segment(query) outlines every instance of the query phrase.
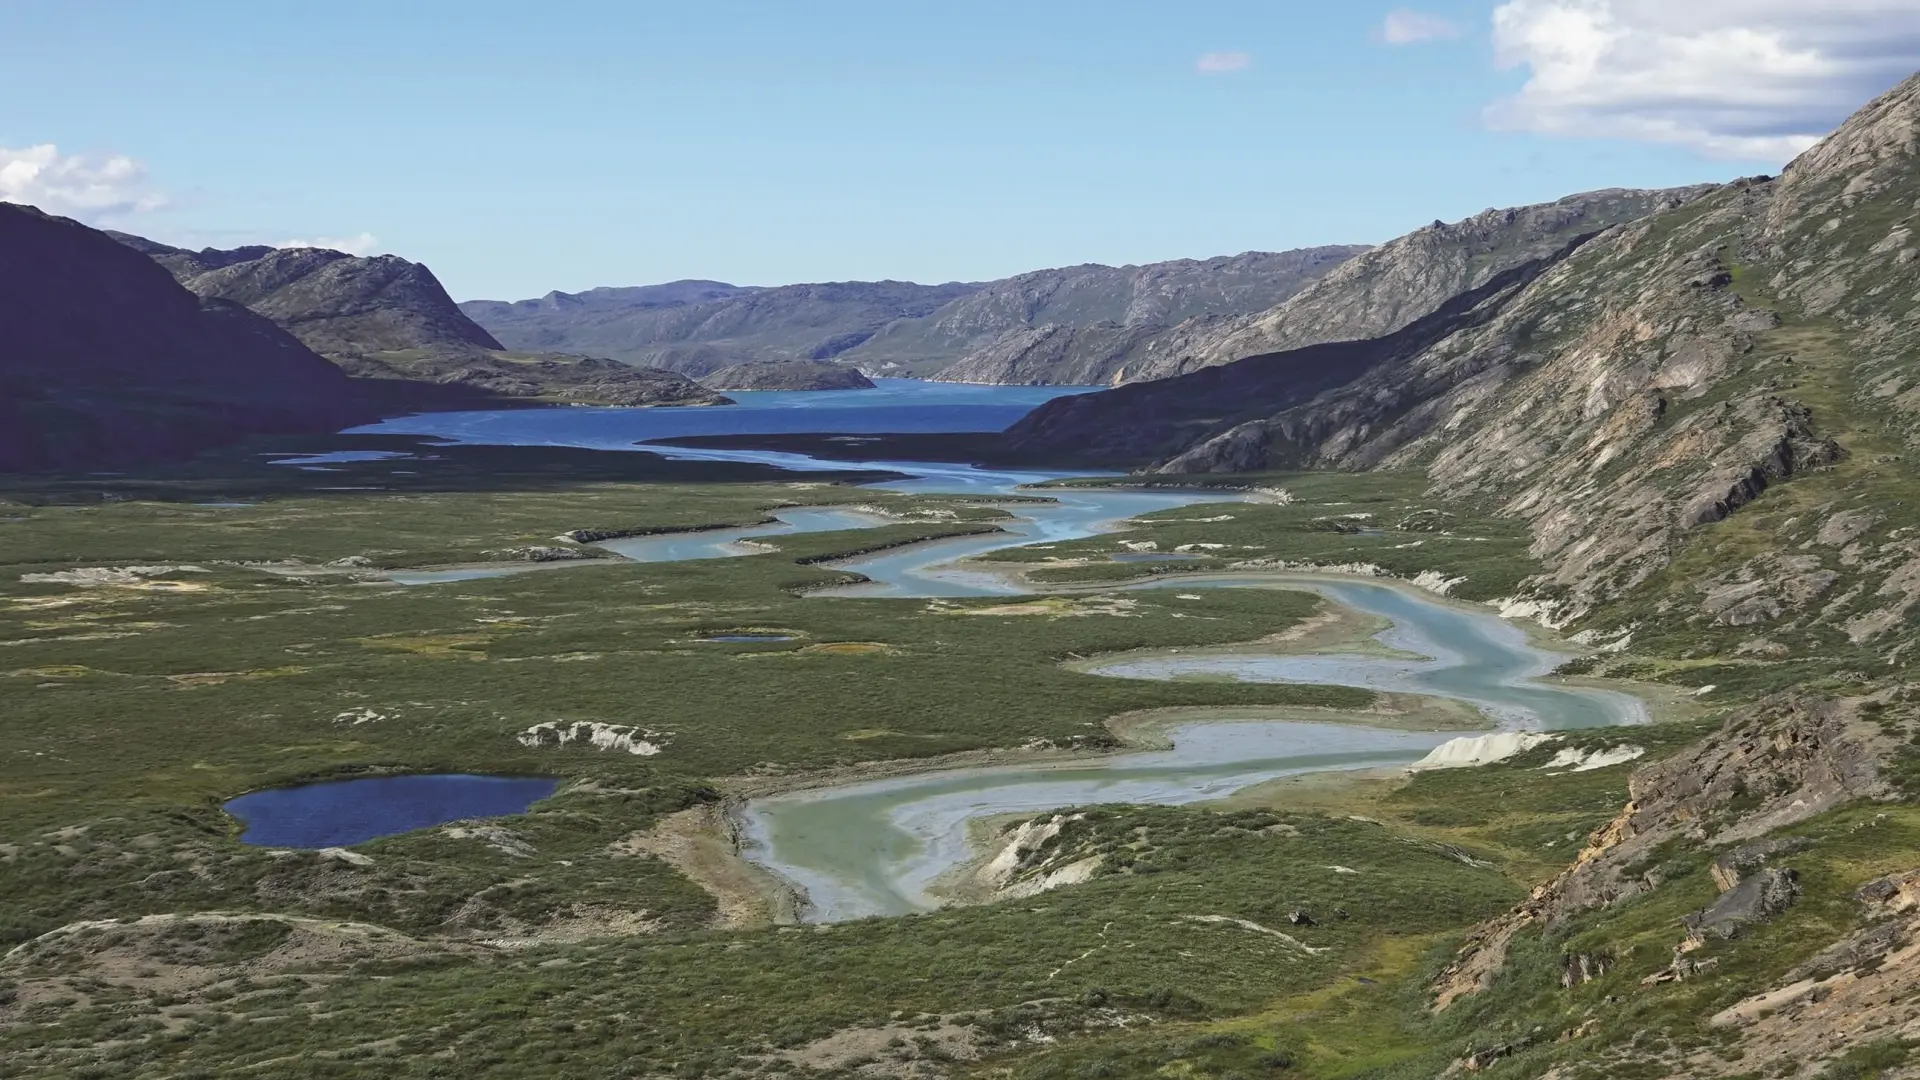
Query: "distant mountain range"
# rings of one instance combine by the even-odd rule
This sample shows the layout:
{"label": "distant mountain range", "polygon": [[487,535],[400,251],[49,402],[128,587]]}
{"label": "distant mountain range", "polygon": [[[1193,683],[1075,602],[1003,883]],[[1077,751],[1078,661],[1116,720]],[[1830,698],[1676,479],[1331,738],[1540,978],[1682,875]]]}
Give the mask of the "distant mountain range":
{"label": "distant mountain range", "polygon": [[634,288],[601,288],[578,294],[551,293],[540,299],[515,302],[469,301],[460,309],[513,348],[581,352],[698,376],[741,363],[839,358],[892,323],[924,317],[979,287],[965,284],[929,285],[890,281],[811,284],[748,289],[718,283],[689,281]]}
{"label": "distant mountain range", "polygon": [[1282,349],[1380,336],[1407,326],[1459,295],[1580,238],[1699,196],[1704,187],[1667,190],[1607,189],[1522,208],[1487,211],[1453,224],[1438,222],[1380,247],[1337,246],[1119,267],[1092,264],[1038,271],[986,283],[851,282],[754,288],[704,281],[550,294],[534,301],[467,301],[460,309],[509,347],[583,352],[700,376],[735,364],[827,359],[868,373],[994,384],[1107,385],[1158,379]]}
{"label": "distant mountain range", "polygon": [[[995,282],[924,285],[901,282],[849,282],[748,288],[704,281],[550,294],[534,301],[467,301],[460,309],[512,348],[577,351],[699,375],[741,363],[789,360],[834,360],[872,374],[951,378],[990,382],[1103,382],[1137,342],[1199,316],[1262,312],[1364,249],[1350,246],[1116,267],[1087,265],[1033,272]],[[1048,362],[1003,368],[982,366],[978,378],[967,378],[966,364],[1017,349],[1032,355],[1035,339],[1053,341]]]}

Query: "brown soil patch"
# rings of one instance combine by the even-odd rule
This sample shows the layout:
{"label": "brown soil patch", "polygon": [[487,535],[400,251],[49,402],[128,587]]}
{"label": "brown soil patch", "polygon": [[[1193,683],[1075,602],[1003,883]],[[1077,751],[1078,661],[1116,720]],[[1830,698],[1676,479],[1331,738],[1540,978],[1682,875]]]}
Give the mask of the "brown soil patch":
{"label": "brown soil patch", "polygon": [[708,804],[666,816],[650,830],[635,833],[615,843],[609,853],[618,856],[650,856],[662,859],[713,896],[718,906],[713,925],[727,930],[797,923],[798,898],[779,878],[740,856],[733,826],[722,807]]}

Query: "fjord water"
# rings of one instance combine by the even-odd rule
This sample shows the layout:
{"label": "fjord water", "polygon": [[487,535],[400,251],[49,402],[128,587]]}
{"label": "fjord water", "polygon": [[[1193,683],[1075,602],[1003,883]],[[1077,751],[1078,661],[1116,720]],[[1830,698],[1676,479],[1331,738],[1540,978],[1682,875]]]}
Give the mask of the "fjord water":
{"label": "fjord water", "polygon": [[381,837],[459,820],[520,814],[555,790],[558,781],[552,778],[487,776],[460,774],[430,774],[366,777],[250,792],[227,802],[224,808],[246,826],[240,841],[251,845],[313,849],[346,846]]}
{"label": "fjord water", "polygon": [[[1039,405],[1054,398],[1087,392],[1094,388],[986,386],[878,378],[874,390],[733,392],[734,406],[653,408],[552,408],[418,414],[394,418],[353,429],[348,433],[423,435],[464,443],[627,449],[648,440],[704,435],[830,433],[848,434],[988,432],[1002,430]],[[708,456],[675,448],[656,448],[675,457]],[[717,455],[727,460],[760,460],[721,450]],[[828,462],[811,468],[842,469],[850,466]],[[790,461],[813,461],[797,455],[778,455]]]}
{"label": "fjord water", "polygon": [[[969,821],[1102,802],[1192,804],[1290,773],[1410,763],[1450,736],[1330,723],[1232,721],[1187,723],[1168,730],[1173,748],[1066,765],[1021,765],[936,772],[773,795],[751,800],[738,812],[746,855],[792,883],[805,896],[804,918],[825,921],[913,912],[937,906],[932,884],[969,858]],[[648,439],[715,433],[850,433],[998,430],[1059,388],[975,387],[888,380],[879,391],[741,394],[737,408],[617,410],[554,409],[407,417],[360,430],[435,436],[454,441],[646,450],[677,458],[763,462],[799,471],[865,469],[898,474],[876,485],[905,491],[999,497],[1072,474],[899,461],[828,462],[790,453],[637,446]],[[1219,650],[1120,657],[1089,668],[1089,677],[1160,679],[1207,674],[1256,681],[1320,683],[1444,697],[1470,703],[1500,727],[1546,730],[1637,722],[1645,713],[1630,696],[1539,682],[1563,656],[1534,646],[1520,629],[1488,612],[1467,610],[1409,590],[1362,581],[1286,580],[1391,622],[1378,639],[1400,655],[1267,655]],[[1055,502],[1011,505],[1001,534],[957,538],[839,562],[870,581],[812,595],[916,598],[994,595],[1018,591],[998,576],[951,565],[956,560],[1002,548],[1082,537],[1140,513],[1239,497],[1227,492],[1151,492],[1056,487],[1043,493]],[[646,539],[628,552],[653,560],[723,555],[751,529]],[[1181,578],[1140,587],[1281,587],[1277,581]]]}

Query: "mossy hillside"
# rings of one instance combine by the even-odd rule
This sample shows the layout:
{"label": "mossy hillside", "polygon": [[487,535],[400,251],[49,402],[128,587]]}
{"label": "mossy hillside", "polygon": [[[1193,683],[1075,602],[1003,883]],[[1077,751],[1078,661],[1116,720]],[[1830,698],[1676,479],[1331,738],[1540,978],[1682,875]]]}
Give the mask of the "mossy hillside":
{"label": "mossy hillside", "polygon": [[[1738,373],[1750,382],[1761,380],[1808,406],[1820,433],[1837,441],[1847,452],[1838,461],[1770,485],[1736,514],[1691,530],[1666,567],[1580,624],[1608,636],[1632,630],[1632,648],[1626,656],[1589,665],[1596,672],[1713,688],[1715,697],[1739,699],[1791,688],[1849,695],[1901,664],[1914,630],[1911,617],[1897,618],[1879,632],[1859,632],[1862,621],[1898,602],[1887,581],[1904,556],[1907,537],[1920,522],[1920,476],[1908,461],[1898,415],[1866,384],[1841,328],[1830,318],[1800,318],[1788,311],[1781,326],[1759,336]],[[1718,619],[1702,605],[1711,588],[1744,579],[1825,581],[1812,596],[1801,599],[1782,591],[1782,610],[1771,618]],[[1866,516],[1870,524],[1844,548],[1818,541],[1823,525],[1846,512]],[[1714,408],[1736,382],[1729,380],[1716,395],[1678,404],[1678,414]],[[1757,284],[1744,278],[1736,286],[1753,306],[1779,306]],[[1795,561],[1790,574],[1781,571],[1783,556]]]}
{"label": "mossy hillside", "polygon": [[[933,1027],[941,1017],[972,1023],[989,1054],[1033,1046],[1035,1040],[1252,1013],[1274,998],[1346,982],[1392,942],[1434,933],[1498,911],[1520,895],[1516,883],[1430,844],[1411,844],[1378,824],[1310,815],[1114,807],[1096,809],[1087,842],[1137,844],[1145,854],[1127,871],[1021,902],[824,927],[615,940],[368,967],[349,980],[266,980],[220,1000],[166,1001],[116,988],[96,1002],[37,1008],[0,1039],[0,1052],[57,1076],[62,1067],[108,1068],[132,1077],[247,1071],[261,1076],[343,1076],[371,1066],[399,1076],[621,1075],[694,1077],[749,1074],[757,1065],[851,1027]],[[1315,913],[1316,926],[1294,926],[1286,920],[1296,908]],[[158,1013],[171,1009],[178,1038],[157,1030]]]}
{"label": "mossy hillside", "polygon": [[[1711,972],[1687,981],[1642,985],[1643,980],[1667,967],[1683,934],[1679,919],[1710,904],[1719,892],[1706,871],[1714,852],[1698,845],[1676,846],[1645,867],[1663,886],[1632,901],[1585,913],[1562,925],[1527,930],[1513,943],[1504,973],[1491,989],[1433,1014],[1424,990],[1453,955],[1450,939],[1412,936],[1382,942],[1366,963],[1310,992],[1284,996],[1245,1016],[1211,1021],[1180,1017],[1143,1031],[1109,1032],[984,1063],[967,1075],[1005,1080],[1036,1080],[1088,1076],[1143,1080],[1170,1075],[1218,1078],[1274,1075],[1375,1080],[1425,1080],[1473,1052],[1501,1046],[1514,1048],[1483,1072],[1498,1078],[1536,1077],[1555,1069],[1582,1080],[1687,1075],[1687,1055],[1732,1053],[1741,1029],[1712,1027],[1707,1021],[1716,1011],[1774,987],[1828,944],[1862,925],[1862,909],[1852,894],[1864,882],[1911,865],[1911,852],[1920,846],[1920,810],[1880,804],[1835,810],[1785,832],[1811,844],[1782,861],[1799,872],[1800,898],[1784,915],[1688,955]],[[1562,814],[1560,794],[1573,787],[1574,801],[1624,784],[1621,766],[1575,776],[1542,773],[1537,762],[1520,759],[1497,766],[1424,775],[1375,799],[1346,799],[1346,808],[1378,819],[1387,830],[1433,842],[1459,841],[1463,851],[1499,858],[1477,825],[1433,827],[1462,797],[1513,804],[1512,822],[1542,805]],[[1583,954],[1606,965],[1605,974],[1589,982],[1566,985],[1567,959]],[[1880,1041],[1867,1065],[1903,1050]],[[1530,860],[1502,861],[1508,872],[1523,872]]]}

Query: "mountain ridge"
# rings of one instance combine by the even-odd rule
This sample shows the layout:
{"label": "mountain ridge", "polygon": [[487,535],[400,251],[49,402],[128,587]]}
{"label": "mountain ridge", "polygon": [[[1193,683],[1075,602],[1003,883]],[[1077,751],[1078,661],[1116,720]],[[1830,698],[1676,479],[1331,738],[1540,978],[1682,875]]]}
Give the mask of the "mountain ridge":
{"label": "mountain ridge", "polygon": [[270,321],[229,300],[199,297],[180,286],[165,269],[105,233],[31,207],[0,202],[0,372],[0,470],[64,468],[194,452],[251,434],[319,432],[374,418],[347,375]]}
{"label": "mountain ridge", "polygon": [[673,373],[638,370],[603,359],[570,355],[510,353],[494,337],[464,314],[428,267],[393,255],[357,256],[331,249],[252,247],[190,251],[117,232],[114,239],[156,261],[194,294],[239,304],[270,319],[348,373],[362,377],[464,387],[494,397],[629,406],[665,404],[721,404],[728,401]]}
{"label": "mountain ridge", "polygon": [[[857,366],[869,374],[927,375],[1013,336],[1060,324],[1170,324],[1204,309],[1258,310],[1297,290],[1300,285],[1363,248],[1348,246],[1111,267],[1093,263],[1030,272],[994,282],[927,285],[898,281],[816,283],[746,288],[702,280],[548,295],[534,301],[467,301],[461,308],[513,348],[569,348],[698,375],[746,361],[832,360]],[[1090,349],[1109,345],[1097,333],[1084,339]]]}
{"label": "mountain ridge", "polygon": [[1263,371],[1312,361],[1312,351],[1284,350],[1155,383],[1150,399],[1128,388],[1048,403],[1009,430],[1008,442],[1030,454],[1077,448],[1083,458],[1180,473],[1287,468],[1423,468],[1443,494],[1494,499],[1535,527],[1534,553],[1550,568],[1532,587],[1568,619],[1618,600],[1660,575],[1697,534],[1784,480],[1830,468],[1861,446],[1911,440],[1920,428],[1920,394],[1910,393],[1920,261],[1913,220],[1920,198],[1912,167],[1920,149],[1920,76],[1877,100],[1776,177],[1740,179],[1602,233],[1560,255],[1479,319],[1426,342],[1391,335],[1349,342],[1341,380],[1292,397],[1272,391]]}

